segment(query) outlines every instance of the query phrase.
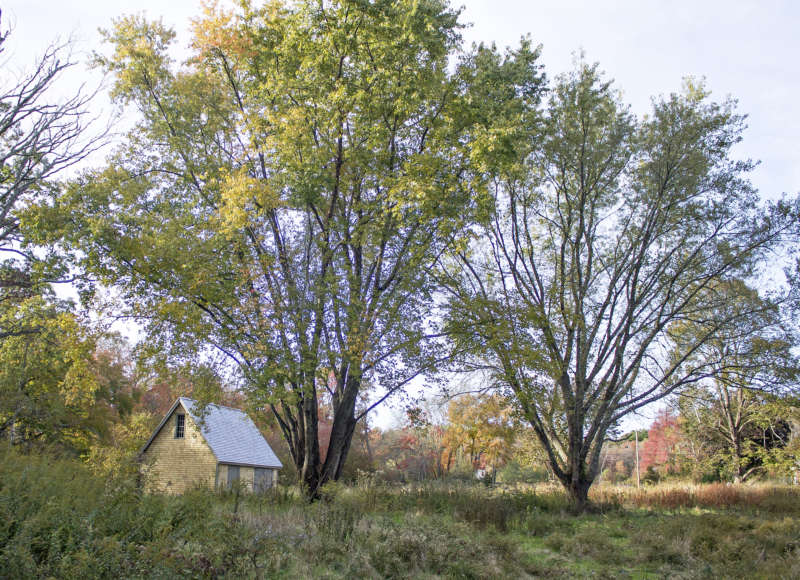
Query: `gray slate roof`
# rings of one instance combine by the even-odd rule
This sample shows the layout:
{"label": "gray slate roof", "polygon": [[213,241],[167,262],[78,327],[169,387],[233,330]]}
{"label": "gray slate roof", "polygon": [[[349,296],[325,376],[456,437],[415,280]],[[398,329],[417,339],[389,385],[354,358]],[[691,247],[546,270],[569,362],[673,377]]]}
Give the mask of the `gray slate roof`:
{"label": "gray slate roof", "polygon": [[204,411],[199,409],[196,401],[181,396],[172,406],[140,452],[142,455],[180,403],[197,424],[203,436],[219,463],[244,465],[257,467],[282,468],[282,464],[249,416],[241,410],[212,404],[207,405]]}
{"label": "gray slate roof", "polygon": [[202,434],[219,462],[224,463],[251,465],[261,467],[281,468],[282,464],[249,416],[241,410],[210,404],[201,414],[194,400],[182,397],[178,400],[201,428]]}

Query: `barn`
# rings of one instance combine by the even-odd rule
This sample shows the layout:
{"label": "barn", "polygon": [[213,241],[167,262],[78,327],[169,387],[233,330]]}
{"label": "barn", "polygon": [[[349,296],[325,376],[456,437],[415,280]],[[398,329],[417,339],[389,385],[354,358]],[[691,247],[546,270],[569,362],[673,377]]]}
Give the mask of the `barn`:
{"label": "barn", "polygon": [[176,400],[139,453],[146,489],[154,492],[182,493],[196,486],[212,488],[227,488],[238,482],[247,490],[260,492],[276,484],[282,464],[249,416],[241,410],[213,404],[201,409],[194,400],[181,397]]}

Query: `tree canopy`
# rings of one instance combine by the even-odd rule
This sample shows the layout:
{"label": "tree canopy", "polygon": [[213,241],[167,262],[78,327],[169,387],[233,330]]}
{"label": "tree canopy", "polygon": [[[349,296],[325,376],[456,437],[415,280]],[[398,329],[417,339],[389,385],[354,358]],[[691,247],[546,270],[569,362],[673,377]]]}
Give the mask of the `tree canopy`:
{"label": "tree canopy", "polygon": [[[194,25],[189,58],[181,64],[171,59],[174,31],[140,16],[122,17],[104,34],[110,50],[94,60],[111,77],[113,100],[136,114],[136,123],[103,166],[87,171],[19,221],[40,240],[62,245],[80,268],[119,297],[116,314],[143,322],[147,349],[183,367],[219,356],[213,376],[233,376],[253,407],[272,413],[309,497],[341,475],[359,419],[419,376],[443,368],[483,372],[531,425],[555,474],[581,510],[598,472],[602,445],[626,415],[677,391],[730,377],[734,366],[745,381],[771,381],[763,366],[787,360],[791,341],[762,330],[785,296],[762,296],[748,287],[797,223],[794,201],[764,205],[746,177],[754,162],[734,159],[731,150],[741,139],[745,120],[731,99],[715,103],[703,85],[688,80],[681,92],[654,99],[648,116],[633,115],[612,83],[585,61],[549,84],[529,39],[504,53],[483,45],[463,49],[457,12],[445,0],[241,2],[229,10],[210,4]],[[3,177],[44,158],[34,191],[46,186],[48,170],[70,164],[45,148],[6,161]],[[67,127],[65,145],[81,126],[80,114]],[[729,350],[740,337],[744,350]]]}
{"label": "tree canopy", "polygon": [[[74,449],[83,449],[104,429],[105,413],[93,403],[106,392],[98,375],[94,353],[98,337],[86,320],[75,313],[73,304],[56,296],[51,283],[70,279],[67,264],[54,246],[43,244],[38,204],[46,204],[66,170],[80,163],[103,143],[103,134],[93,130],[89,104],[92,94],[80,90],[64,98],[57,95],[64,77],[74,65],[69,44],[51,44],[32,64],[32,68],[15,78],[10,68],[0,71],[0,435],[14,444],[54,443]],[[10,34],[0,18],[0,54]]]}
{"label": "tree canopy", "polygon": [[[88,270],[119,290],[132,314],[145,320],[152,345],[180,355],[212,347],[222,352],[241,372],[245,389],[276,416],[310,495],[341,473],[356,423],[369,409],[356,412],[357,397],[369,384],[378,402],[436,363],[435,328],[421,319],[432,304],[432,267],[462,226],[470,198],[462,177],[466,156],[463,141],[462,85],[448,66],[460,39],[456,13],[440,0],[365,3],[347,0],[337,2],[252,5],[246,1],[236,12],[210,10],[195,24],[192,58],[177,68],[167,53],[175,34],[161,25],[135,16],[121,19],[106,34],[114,52],[97,60],[114,78],[113,97],[139,110],[139,121],[106,168],[88,173],[71,187],[53,211],[69,216],[64,231]],[[334,410],[327,453],[319,450],[319,392],[328,397]]]}
{"label": "tree canopy", "polygon": [[[713,103],[703,86],[688,81],[683,92],[654,100],[651,114],[638,120],[621,101],[617,90],[591,65],[580,62],[575,71],[556,79],[545,106],[517,119],[525,129],[509,151],[485,156],[493,199],[482,222],[474,228],[474,242],[443,262],[442,283],[449,293],[450,327],[460,346],[471,351],[467,367],[485,371],[496,384],[513,395],[544,446],[552,469],[581,510],[599,469],[600,452],[607,434],[628,414],[675,391],[713,376],[715,368],[696,354],[753,313],[751,309],[724,309],[730,296],[720,289],[732,278],[754,276],[768,251],[777,245],[793,225],[788,206],[763,207],[745,176],[754,163],[731,158],[730,150],[740,139],[745,119],[735,112],[734,102]],[[688,323],[697,330],[688,341],[677,331]]]}

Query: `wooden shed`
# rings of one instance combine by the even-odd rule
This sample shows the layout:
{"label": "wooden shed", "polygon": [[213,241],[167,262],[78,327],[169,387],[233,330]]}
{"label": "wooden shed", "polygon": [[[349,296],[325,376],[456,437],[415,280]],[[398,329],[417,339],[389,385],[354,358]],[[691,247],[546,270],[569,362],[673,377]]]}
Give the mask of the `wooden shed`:
{"label": "wooden shed", "polygon": [[246,413],[237,409],[211,404],[201,411],[195,401],[181,397],[172,405],[139,454],[147,490],[171,493],[181,493],[198,485],[210,488],[225,488],[239,482],[250,491],[262,491],[276,484],[281,463],[258,429]]}

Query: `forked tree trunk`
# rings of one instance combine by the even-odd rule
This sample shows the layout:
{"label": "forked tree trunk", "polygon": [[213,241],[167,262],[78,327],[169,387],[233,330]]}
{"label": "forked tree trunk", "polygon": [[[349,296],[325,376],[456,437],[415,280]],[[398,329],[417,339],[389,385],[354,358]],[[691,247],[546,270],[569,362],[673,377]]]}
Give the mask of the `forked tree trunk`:
{"label": "forked tree trunk", "polygon": [[280,413],[277,407],[273,405],[272,409],[288,443],[291,456],[299,475],[300,483],[307,498],[312,502],[320,499],[321,489],[329,481],[335,481],[340,478],[349,452],[357,423],[355,408],[360,385],[360,380],[357,375],[350,377],[343,389],[341,398],[335,405],[332,427],[324,462],[319,444],[319,430],[318,411],[316,398],[310,398],[296,406],[294,413]]}
{"label": "forked tree trunk", "polygon": [[572,511],[579,514],[585,512],[589,506],[588,493],[594,479],[586,476],[585,472],[581,471],[577,476],[567,473],[559,475],[557,468],[555,471],[559,480],[566,492]]}
{"label": "forked tree trunk", "polygon": [[588,493],[593,481],[579,477],[565,485],[572,509],[577,513],[582,513],[586,511],[589,506]]}

